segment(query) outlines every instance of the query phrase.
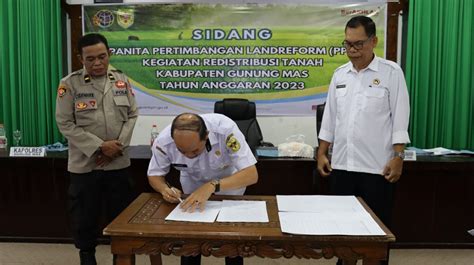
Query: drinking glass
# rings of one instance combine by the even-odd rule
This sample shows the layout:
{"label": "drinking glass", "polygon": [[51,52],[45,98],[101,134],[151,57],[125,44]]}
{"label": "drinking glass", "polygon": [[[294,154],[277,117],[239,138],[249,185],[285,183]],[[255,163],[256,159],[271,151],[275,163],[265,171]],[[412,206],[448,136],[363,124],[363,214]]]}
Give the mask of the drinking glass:
{"label": "drinking glass", "polygon": [[13,137],[15,142],[15,146],[19,146],[20,141],[22,137],[22,135],[21,131],[17,129],[17,131],[16,129],[13,133]]}

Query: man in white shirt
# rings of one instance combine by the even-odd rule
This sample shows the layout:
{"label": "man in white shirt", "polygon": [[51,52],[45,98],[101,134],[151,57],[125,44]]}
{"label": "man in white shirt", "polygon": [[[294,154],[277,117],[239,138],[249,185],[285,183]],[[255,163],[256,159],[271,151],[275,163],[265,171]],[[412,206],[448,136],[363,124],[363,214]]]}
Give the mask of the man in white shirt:
{"label": "man in white shirt", "polygon": [[[190,195],[179,205],[184,210],[191,211],[204,209],[206,202],[213,193],[219,194],[242,195],[246,187],[257,182],[258,176],[256,165],[256,160],[235,122],[222,114],[208,114],[200,115],[189,113],[184,113],[177,116],[170,126],[166,127],[154,142],[152,149],[152,156],[148,170],[148,179],[151,186],[157,191],[161,193],[166,201],[174,203],[180,202],[182,191],[168,185],[165,179],[171,166],[180,171],[180,180],[184,193]],[[200,256],[194,257],[181,257],[181,264],[200,264]],[[243,258],[226,258],[226,264],[243,264]]]}
{"label": "man in white shirt", "polygon": [[[343,43],[350,61],[336,69],[330,84],[319,137],[320,141],[317,157],[318,171],[323,177],[330,176],[330,188],[332,193],[338,195],[352,195],[361,196],[384,223],[389,226],[393,191],[393,184],[399,179],[402,172],[405,144],[410,142],[407,130],[409,119],[409,98],[406,84],[402,70],[396,63],[375,56],[373,51],[378,42],[374,22],[370,18],[363,16],[357,16],[348,21],[345,30],[345,39]],[[328,149],[332,143],[332,156],[330,161],[328,157]]]}

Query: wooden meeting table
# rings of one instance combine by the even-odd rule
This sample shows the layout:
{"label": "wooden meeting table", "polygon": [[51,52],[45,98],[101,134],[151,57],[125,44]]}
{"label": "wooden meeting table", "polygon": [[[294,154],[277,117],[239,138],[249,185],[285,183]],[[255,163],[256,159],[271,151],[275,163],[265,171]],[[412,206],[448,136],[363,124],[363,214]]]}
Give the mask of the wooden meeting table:
{"label": "wooden meeting table", "polygon": [[131,265],[135,263],[135,254],[149,254],[152,265],[161,264],[161,254],[168,255],[184,256],[197,255],[221,257],[234,256],[250,257],[254,256],[269,258],[296,258],[314,259],[339,257],[344,260],[345,264],[356,264],[357,260],[363,260],[363,265],[376,264],[381,260],[387,259],[389,243],[395,241],[395,237],[373,213],[363,201],[359,199],[362,204],[380,226],[387,235],[382,236],[296,235],[282,233],[280,227],[276,196],[212,196],[211,200],[233,199],[238,200],[265,200],[269,218],[269,223],[208,223],[165,221],[165,217],[173,210],[176,205],[164,201],[159,193],[143,193],[111,223],[104,229],[103,234],[111,237],[111,251],[114,255],[115,265]]}

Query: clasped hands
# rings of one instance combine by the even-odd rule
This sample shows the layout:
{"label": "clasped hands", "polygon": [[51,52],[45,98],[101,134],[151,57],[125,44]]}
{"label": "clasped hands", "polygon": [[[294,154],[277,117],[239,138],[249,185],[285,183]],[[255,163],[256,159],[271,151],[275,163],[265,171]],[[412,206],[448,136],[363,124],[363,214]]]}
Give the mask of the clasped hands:
{"label": "clasped hands", "polygon": [[[179,207],[184,211],[193,212],[198,209],[201,211],[205,210],[205,205],[209,198],[213,193],[215,189],[214,186],[209,183],[205,183],[200,187],[188,196],[180,203]],[[161,193],[165,201],[172,203],[179,203],[182,193],[179,189],[170,186],[162,189]]]}
{"label": "clasped hands", "polygon": [[100,151],[97,155],[96,160],[96,164],[99,166],[105,166],[111,162],[114,159],[118,157],[123,155],[123,145],[120,141],[116,140],[111,140],[107,141],[104,141],[100,147]]}

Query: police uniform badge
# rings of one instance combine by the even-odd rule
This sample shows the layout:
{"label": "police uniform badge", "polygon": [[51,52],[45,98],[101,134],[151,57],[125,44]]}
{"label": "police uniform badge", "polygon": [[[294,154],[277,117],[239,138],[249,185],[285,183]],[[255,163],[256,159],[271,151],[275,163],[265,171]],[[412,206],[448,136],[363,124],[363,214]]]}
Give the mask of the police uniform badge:
{"label": "police uniform badge", "polygon": [[126,87],[126,83],[124,81],[120,80],[119,80],[115,82],[115,86],[118,88],[122,89]]}
{"label": "police uniform badge", "polygon": [[67,90],[65,86],[64,85],[60,85],[58,88],[58,93],[57,91],[58,97],[62,98],[60,97],[63,97],[65,95]]}
{"label": "police uniform badge", "polygon": [[96,101],[94,100],[90,100],[89,103],[93,108],[95,107],[96,103]]}
{"label": "police uniform badge", "polygon": [[230,134],[227,138],[226,142],[226,146],[235,153],[236,152],[240,150],[240,144],[236,137],[232,134]]}
{"label": "police uniform badge", "polygon": [[83,102],[78,102],[76,105],[76,109],[78,110],[82,110],[87,108],[87,103]]}
{"label": "police uniform badge", "polygon": [[373,84],[375,85],[379,85],[380,84],[380,80],[376,78],[376,79],[373,80]]}

